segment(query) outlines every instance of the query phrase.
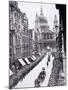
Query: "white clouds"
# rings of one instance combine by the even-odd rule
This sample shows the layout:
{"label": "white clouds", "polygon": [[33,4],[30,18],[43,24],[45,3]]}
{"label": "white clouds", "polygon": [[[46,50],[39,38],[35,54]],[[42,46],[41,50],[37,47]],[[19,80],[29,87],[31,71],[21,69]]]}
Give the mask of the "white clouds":
{"label": "white clouds", "polygon": [[35,22],[34,23],[36,14],[37,12],[39,16],[40,12],[40,9],[42,5],[44,16],[47,18],[48,22],[48,23],[50,27],[51,30],[53,26],[54,15],[56,14],[59,21],[59,13],[57,9],[56,11],[55,4],[49,4],[35,3],[22,2],[18,2],[18,5],[21,11],[26,13],[27,16],[29,21],[29,28],[34,28]]}

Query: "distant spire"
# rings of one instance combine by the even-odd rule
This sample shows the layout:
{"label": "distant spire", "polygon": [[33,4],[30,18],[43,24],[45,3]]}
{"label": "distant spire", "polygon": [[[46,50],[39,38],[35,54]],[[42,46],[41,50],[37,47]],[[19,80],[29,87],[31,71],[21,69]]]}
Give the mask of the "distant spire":
{"label": "distant spire", "polygon": [[38,14],[36,13],[35,23],[36,22],[38,22]]}
{"label": "distant spire", "polygon": [[57,16],[55,13],[54,20],[54,30],[56,33],[56,37],[58,35],[59,31],[59,26]]}
{"label": "distant spire", "polygon": [[41,5],[40,11],[40,15],[43,15],[43,10]]}
{"label": "distant spire", "polygon": [[58,23],[57,15],[55,13],[54,20],[54,25],[57,25]]}

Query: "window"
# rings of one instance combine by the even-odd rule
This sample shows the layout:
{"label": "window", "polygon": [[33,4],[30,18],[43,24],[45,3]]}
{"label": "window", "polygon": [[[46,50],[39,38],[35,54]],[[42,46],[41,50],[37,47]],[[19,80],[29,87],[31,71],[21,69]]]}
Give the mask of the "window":
{"label": "window", "polygon": [[47,39],[49,39],[49,34],[47,32]]}
{"label": "window", "polygon": [[44,34],[44,38],[46,41],[46,34]]}
{"label": "window", "polygon": [[52,39],[52,35],[50,35],[50,39]]}
{"label": "window", "polygon": [[17,47],[16,50],[17,57],[18,56],[20,56],[21,52],[21,48]]}
{"label": "window", "polygon": [[20,38],[18,34],[16,36],[16,45],[20,45]]}

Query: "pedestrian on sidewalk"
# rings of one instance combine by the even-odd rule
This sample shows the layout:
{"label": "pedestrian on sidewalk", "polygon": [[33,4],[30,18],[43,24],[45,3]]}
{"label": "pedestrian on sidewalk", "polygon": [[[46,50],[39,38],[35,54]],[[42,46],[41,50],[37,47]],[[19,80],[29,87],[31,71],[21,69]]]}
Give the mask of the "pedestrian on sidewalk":
{"label": "pedestrian on sidewalk", "polygon": [[50,61],[50,56],[52,55],[49,55],[48,58],[47,63],[47,67]]}
{"label": "pedestrian on sidewalk", "polygon": [[44,80],[46,76],[45,68],[43,67],[41,72],[40,73],[38,77],[35,81],[35,87],[40,87],[40,82],[41,84]]}

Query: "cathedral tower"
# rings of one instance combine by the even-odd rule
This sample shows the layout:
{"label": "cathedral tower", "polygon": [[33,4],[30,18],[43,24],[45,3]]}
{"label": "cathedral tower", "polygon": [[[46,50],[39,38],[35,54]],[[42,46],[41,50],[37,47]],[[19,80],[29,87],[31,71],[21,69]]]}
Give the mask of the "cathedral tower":
{"label": "cathedral tower", "polygon": [[54,25],[53,30],[56,34],[57,33],[59,32],[59,28],[58,21],[56,13],[54,17],[54,23],[53,21]]}

